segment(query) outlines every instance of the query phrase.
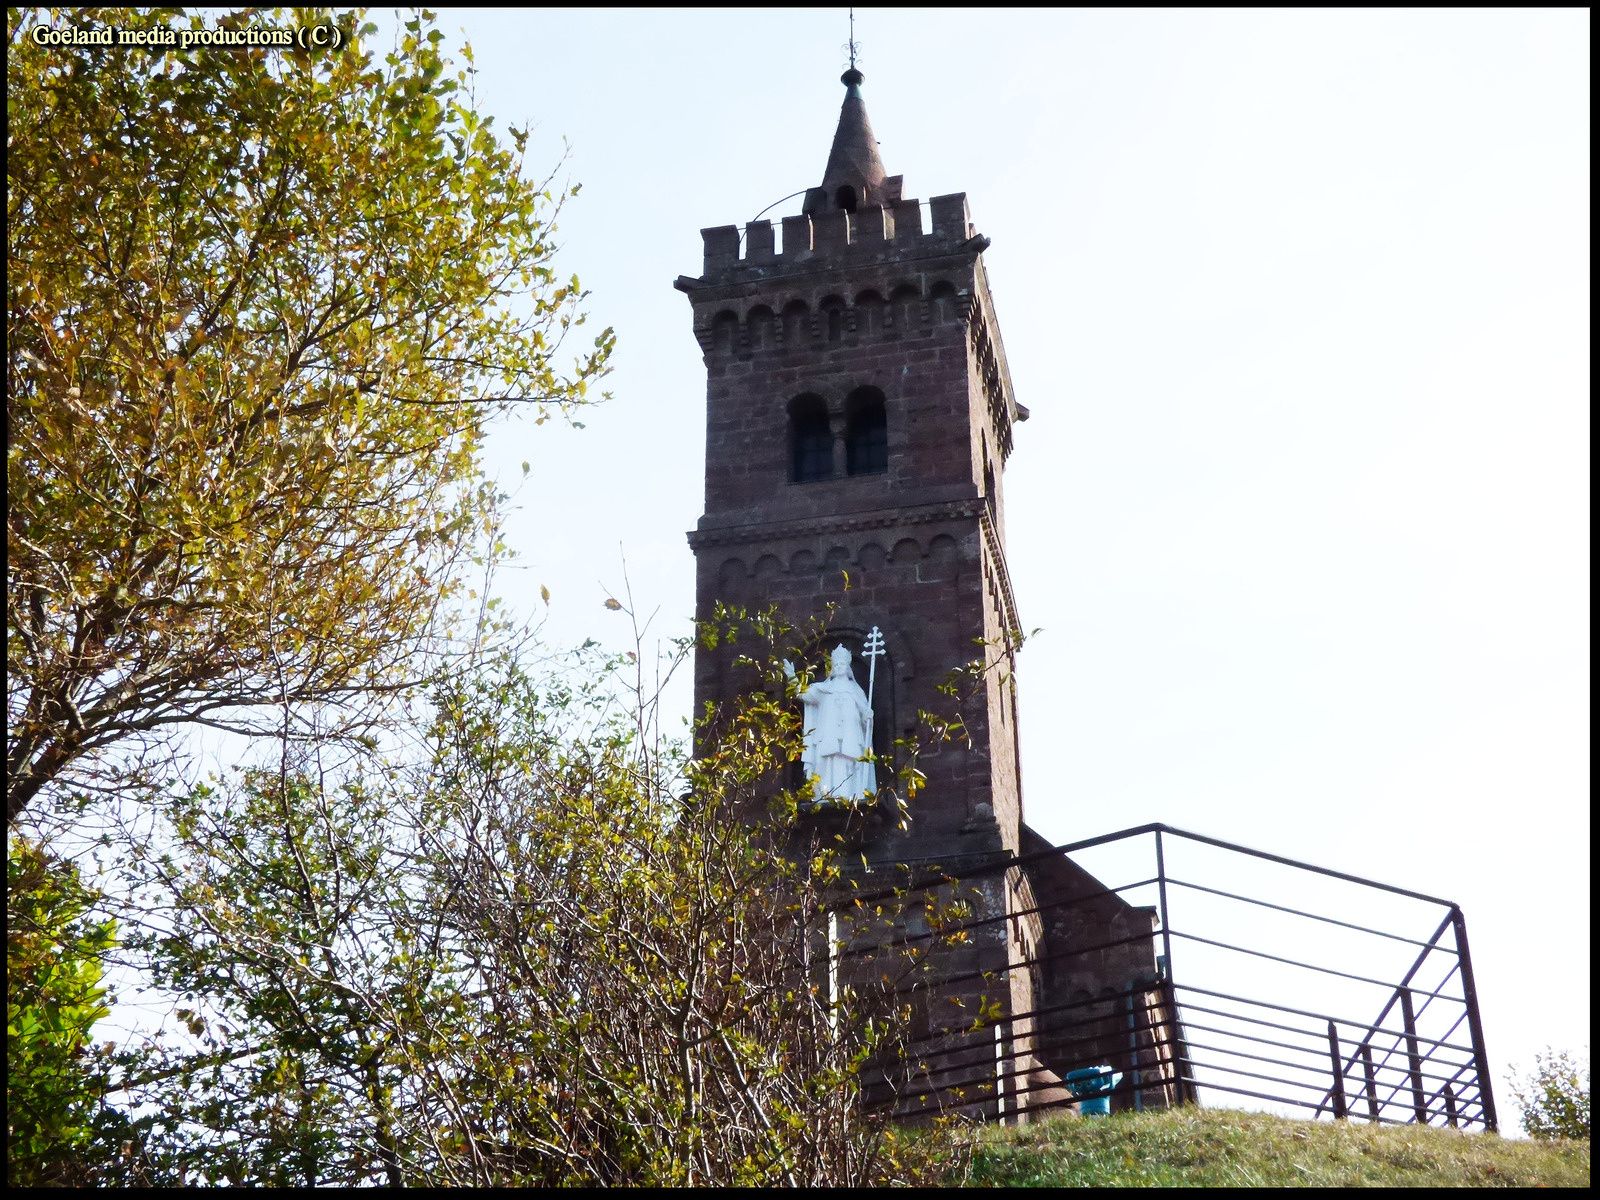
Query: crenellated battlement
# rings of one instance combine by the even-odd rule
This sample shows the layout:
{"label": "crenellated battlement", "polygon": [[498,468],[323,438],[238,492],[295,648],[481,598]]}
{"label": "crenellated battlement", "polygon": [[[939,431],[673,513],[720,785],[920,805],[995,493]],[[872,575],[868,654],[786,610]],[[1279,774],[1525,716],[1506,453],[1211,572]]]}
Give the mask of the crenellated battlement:
{"label": "crenellated battlement", "polygon": [[705,278],[720,276],[746,268],[764,268],[804,264],[821,266],[832,261],[853,262],[890,250],[898,254],[949,253],[975,238],[965,193],[955,193],[930,199],[931,228],[924,232],[922,204],[914,199],[900,200],[890,205],[851,212],[840,209],[781,218],[781,242],[771,220],[749,221],[742,234],[738,226],[730,225],[703,229]]}

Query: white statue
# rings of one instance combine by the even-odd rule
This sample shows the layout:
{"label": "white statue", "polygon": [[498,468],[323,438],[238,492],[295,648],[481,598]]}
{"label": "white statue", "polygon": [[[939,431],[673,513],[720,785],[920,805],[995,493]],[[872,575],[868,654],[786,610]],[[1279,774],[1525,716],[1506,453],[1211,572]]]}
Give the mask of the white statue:
{"label": "white statue", "polygon": [[[799,694],[804,706],[804,765],[807,776],[818,780],[816,796],[820,800],[852,801],[876,792],[875,766],[869,759],[871,752],[873,715],[869,700],[853,676],[850,651],[841,644],[832,651],[830,676],[803,689]],[[794,664],[784,659],[785,674],[792,679],[795,675]]]}

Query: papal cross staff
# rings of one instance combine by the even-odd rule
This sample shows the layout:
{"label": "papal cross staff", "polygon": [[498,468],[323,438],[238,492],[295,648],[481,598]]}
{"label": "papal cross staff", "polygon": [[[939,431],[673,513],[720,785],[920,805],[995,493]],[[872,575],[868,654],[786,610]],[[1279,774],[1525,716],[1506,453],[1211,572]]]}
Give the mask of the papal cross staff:
{"label": "papal cross staff", "polygon": [[875,681],[876,658],[885,654],[883,635],[878,627],[874,626],[870,631],[863,646],[863,655],[869,658],[869,686],[867,694],[867,700],[869,708],[871,707]]}

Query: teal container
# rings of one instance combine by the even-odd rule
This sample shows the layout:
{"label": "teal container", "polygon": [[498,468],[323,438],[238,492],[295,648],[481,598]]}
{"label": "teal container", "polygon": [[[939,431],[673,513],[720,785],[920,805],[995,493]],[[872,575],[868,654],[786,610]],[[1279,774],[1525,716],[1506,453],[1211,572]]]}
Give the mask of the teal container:
{"label": "teal container", "polygon": [[1121,1073],[1113,1071],[1109,1064],[1076,1069],[1065,1074],[1064,1083],[1070,1093],[1079,1099],[1079,1112],[1085,1116],[1105,1116],[1110,1114],[1110,1093],[1122,1079]]}

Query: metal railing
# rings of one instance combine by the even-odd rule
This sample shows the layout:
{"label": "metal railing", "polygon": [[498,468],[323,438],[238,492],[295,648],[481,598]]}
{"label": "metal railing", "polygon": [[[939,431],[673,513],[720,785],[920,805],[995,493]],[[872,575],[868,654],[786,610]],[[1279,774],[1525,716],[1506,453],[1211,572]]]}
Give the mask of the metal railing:
{"label": "metal railing", "polygon": [[[1464,917],[1450,901],[1155,823],[1076,843],[953,869],[904,864],[892,885],[873,890],[865,876],[848,903],[854,911],[892,911],[892,935],[843,941],[837,954],[846,974],[881,979],[914,1016],[896,1060],[882,1065],[867,1102],[909,1119],[955,1110],[988,1120],[1078,1103],[1066,1079],[1104,1078],[1113,1110],[1201,1103],[1269,1108],[1310,1118],[1498,1129]],[[1049,886],[1065,860],[1071,887]]]}

